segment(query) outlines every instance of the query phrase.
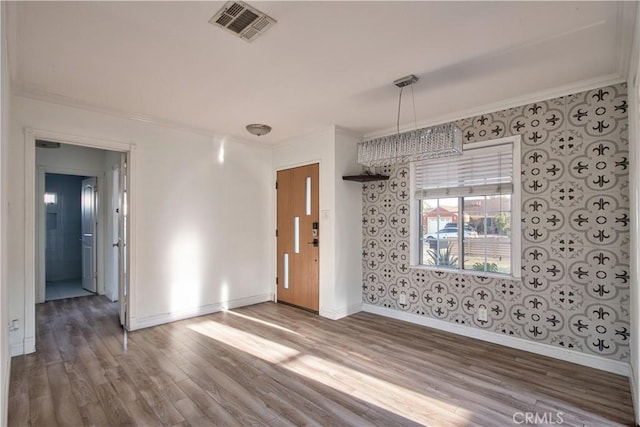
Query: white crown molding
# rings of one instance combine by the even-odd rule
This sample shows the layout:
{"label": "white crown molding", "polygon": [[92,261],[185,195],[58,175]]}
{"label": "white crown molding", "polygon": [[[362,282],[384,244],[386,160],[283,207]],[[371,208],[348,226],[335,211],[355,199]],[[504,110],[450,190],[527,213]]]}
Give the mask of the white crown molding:
{"label": "white crown molding", "polygon": [[[614,73],[604,76],[572,83],[562,86],[517,97],[451,113],[417,122],[417,128],[422,128],[434,126],[484,114],[492,113],[498,111],[521,106],[535,102],[539,102],[559,97],[594,89],[601,87],[625,82],[627,78],[623,77],[625,73]],[[362,140],[367,140],[377,138],[394,134],[398,132],[397,127],[392,127],[364,135]],[[416,124],[409,124],[401,125],[399,131],[403,132],[413,130]]]}
{"label": "white crown molding", "polygon": [[629,364],[624,362],[616,361],[567,349],[516,337],[509,336],[494,332],[410,313],[363,303],[363,311],[432,328],[505,346],[582,365],[629,377]]}
{"label": "white crown molding", "polygon": [[218,303],[205,305],[188,309],[139,318],[131,318],[128,330],[132,331],[195,317],[211,314],[222,311],[260,303],[264,302],[273,301],[273,294],[262,294],[249,297],[232,300],[224,301]]}
{"label": "white crown molding", "polygon": [[221,135],[210,130],[183,124],[164,119],[136,113],[131,113],[86,102],[77,100],[73,98],[40,90],[23,83],[12,82],[12,95],[34,100],[103,114],[115,117],[139,122],[206,137],[216,141],[222,141],[227,140],[255,147],[264,147],[265,145],[258,142],[227,135]]}

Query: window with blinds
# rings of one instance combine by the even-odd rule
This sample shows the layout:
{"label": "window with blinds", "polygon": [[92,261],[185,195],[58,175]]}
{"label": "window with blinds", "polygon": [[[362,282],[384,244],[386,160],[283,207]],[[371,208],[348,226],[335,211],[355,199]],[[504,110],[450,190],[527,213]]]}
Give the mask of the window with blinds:
{"label": "window with blinds", "polygon": [[431,267],[453,269],[481,274],[492,273],[519,277],[520,211],[519,207],[520,175],[519,138],[511,137],[496,141],[468,144],[461,156],[426,160],[413,164],[413,203],[418,206],[419,220],[416,228],[418,232],[419,264]]}
{"label": "window with blinds", "polygon": [[416,164],[415,169],[415,178],[416,198],[450,197],[467,196],[477,194],[487,195],[504,194],[510,194],[513,190],[513,143],[505,143],[495,146],[472,149],[466,149],[461,156],[436,159]]}

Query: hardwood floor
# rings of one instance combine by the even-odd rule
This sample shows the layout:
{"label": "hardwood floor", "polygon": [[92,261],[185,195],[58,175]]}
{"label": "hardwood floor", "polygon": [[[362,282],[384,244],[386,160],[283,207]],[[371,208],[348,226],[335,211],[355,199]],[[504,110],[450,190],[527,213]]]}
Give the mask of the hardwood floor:
{"label": "hardwood floor", "polygon": [[[37,306],[37,353],[12,359],[9,405],[9,426],[104,425],[222,426],[253,425],[286,426],[294,425],[353,426],[375,425],[492,426],[544,424],[601,426],[634,424],[627,378],[362,312],[335,322],[289,306],[266,303],[133,332],[125,339],[117,320],[117,306],[101,296],[51,301]],[[524,423],[528,412],[533,423]]]}

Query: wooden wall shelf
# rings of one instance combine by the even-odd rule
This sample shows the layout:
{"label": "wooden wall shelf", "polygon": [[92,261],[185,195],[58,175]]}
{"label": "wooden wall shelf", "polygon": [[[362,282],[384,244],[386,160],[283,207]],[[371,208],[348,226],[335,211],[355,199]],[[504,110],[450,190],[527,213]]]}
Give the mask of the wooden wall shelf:
{"label": "wooden wall shelf", "polygon": [[387,180],[390,178],[386,175],[374,174],[359,174],[361,175],[356,175],[344,176],[342,177],[345,181],[364,182],[374,181]]}

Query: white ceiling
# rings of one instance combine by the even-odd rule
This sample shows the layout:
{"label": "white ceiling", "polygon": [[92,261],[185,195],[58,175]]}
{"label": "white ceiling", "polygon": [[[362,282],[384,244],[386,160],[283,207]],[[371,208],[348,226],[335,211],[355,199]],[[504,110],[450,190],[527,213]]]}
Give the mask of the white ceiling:
{"label": "white ceiling", "polygon": [[[625,79],[635,16],[636,2],[303,2],[250,2],[279,22],[251,44],[207,23],[224,2],[24,2],[8,4],[9,51],[14,93],[219,135],[230,135],[248,140],[258,140],[243,129],[247,123],[265,123],[273,126],[272,134],[260,137],[259,142],[274,143],[320,130],[335,124],[369,137],[395,130],[399,90],[391,82],[410,73],[421,78],[413,87],[418,125],[425,125],[618,81]],[[415,126],[410,89],[404,91],[401,123],[406,128]]]}

